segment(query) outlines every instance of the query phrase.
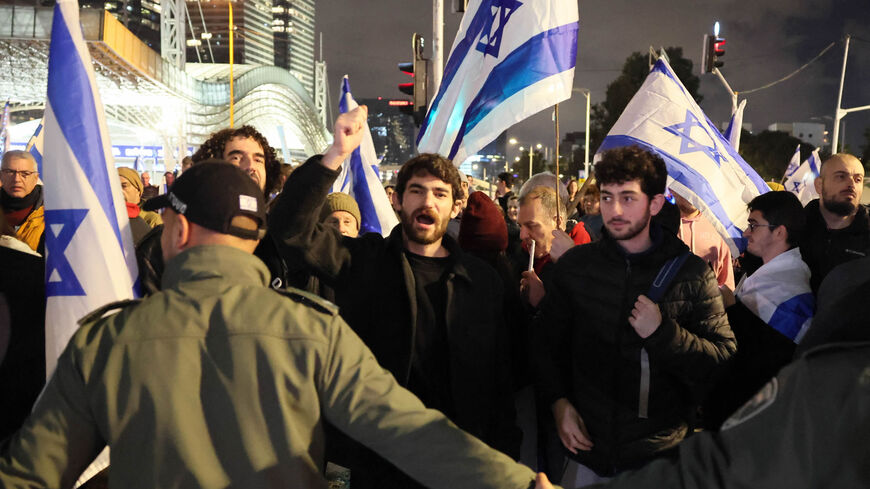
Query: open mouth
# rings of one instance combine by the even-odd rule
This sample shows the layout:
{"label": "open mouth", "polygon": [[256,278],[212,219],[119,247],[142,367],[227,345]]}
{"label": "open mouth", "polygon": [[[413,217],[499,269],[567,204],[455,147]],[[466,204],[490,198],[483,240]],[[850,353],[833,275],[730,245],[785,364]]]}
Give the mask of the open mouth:
{"label": "open mouth", "polygon": [[431,216],[427,214],[419,214],[415,219],[416,222],[420,224],[428,226],[433,224],[435,223],[435,219]]}

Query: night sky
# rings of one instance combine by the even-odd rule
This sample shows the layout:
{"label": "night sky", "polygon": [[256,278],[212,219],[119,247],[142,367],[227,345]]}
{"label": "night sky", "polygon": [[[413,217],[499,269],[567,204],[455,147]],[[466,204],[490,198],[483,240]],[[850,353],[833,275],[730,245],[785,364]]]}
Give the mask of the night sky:
{"label": "night sky", "polygon": [[[624,59],[633,51],[647,52],[649,46],[683,46],[684,55],[699,65],[703,33],[711,31],[714,20],[719,20],[727,45],[723,73],[735,91],[754,89],[785,76],[816,56],[828,43],[841,40],[847,32],[852,35],[843,100],[844,108],[870,104],[870,0],[648,0],[592,0],[579,2],[580,32],[574,86],[591,89],[593,104],[604,100],[607,84],[619,75]],[[405,81],[395,64],[411,59],[410,37],[414,31],[423,34],[431,50],[432,2],[416,0],[329,0],[317,2],[317,31],[323,34],[323,55],[328,64],[332,108],[336,113],[340,77],[348,73],[355,98],[405,98],[397,89],[397,83]],[[752,123],[754,132],[759,132],[774,122],[821,121],[831,129],[843,59],[842,41],[817,61],[792,78],[769,89],[748,95],[744,122]],[[730,118],[730,98],[714,74],[701,76],[702,107],[714,123]],[[509,129],[508,135],[553,146],[552,110],[546,110]],[[577,92],[572,99],[560,105],[561,133],[584,130],[585,98]],[[846,144],[859,154],[865,127],[870,126],[870,111],[846,115]],[[445,0],[444,61],[448,57],[461,17],[451,11],[451,0]]]}

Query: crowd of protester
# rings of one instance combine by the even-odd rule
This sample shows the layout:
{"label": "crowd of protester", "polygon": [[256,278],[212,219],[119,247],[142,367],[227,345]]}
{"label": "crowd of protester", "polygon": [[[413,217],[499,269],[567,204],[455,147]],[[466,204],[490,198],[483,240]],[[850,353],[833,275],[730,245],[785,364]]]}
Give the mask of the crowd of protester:
{"label": "crowd of protester", "polygon": [[[732,480],[758,487],[813,487],[811,472],[788,469],[824,439],[849,463],[869,454],[865,443],[847,439],[851,430],[828,418],[842,406],[857,409],[866,434],[868,387],[864,341],[870,340],[862,308],[870,268],[870,218],[862,200],[864,169],[859,159],[841,152],[824,161],[815,185],[820,197],[803,208],[794,194],[773,190],[750,201],[745,250],[739,257],[679,189],[667,189],[667,170],[661,157],[633,145],[604,151],[588,180],[562,182],[548,172],[533,176],[518,189],[511,173],[498,174],[494,198],[475,189],[472,181],[443,156],[422,153],[405,163],[385,193],[401,223],[384,234],[361,233],[362,213],[351,195],[330,192],[344,159],[358,145],[365,107],[339,116],[332,147],[295,168],[282,164],[267,140],[250,126],[216,131],[176,174],[167,172],[159,189],[147,173],[117,169],[136,250],[144,301],[112,307],[86,318],[37,404],[45,379],[44,195],[35,160],[27,152],[6,151],[0,172],[0,469],[0,487],[70,485],[101,443],[112,446],[112,464],[101,480],[111,485],[276,486],[320,487],[328,463],[349,469],[351,487],[549,487],[547,479],[568,488],[600,483],[618,487],[716,487]],[[819,367],[837,379],[812,391],[794,378],[816,385]],[[853,483],[868,476],[847,469],[828,477]],[[196,344],[166,338],[194,337],[192,323],[206,330]],[[254,210],[226,211],[255,193]],[[802,395],[812,397],[811,405],[794,415]],[[772,440],[792,431],[794,447]],[[139,464],[151,466],[136,481]],[[865,382],[850,392],[847,382]],[[99,487],[100,475],[84,487]]]}

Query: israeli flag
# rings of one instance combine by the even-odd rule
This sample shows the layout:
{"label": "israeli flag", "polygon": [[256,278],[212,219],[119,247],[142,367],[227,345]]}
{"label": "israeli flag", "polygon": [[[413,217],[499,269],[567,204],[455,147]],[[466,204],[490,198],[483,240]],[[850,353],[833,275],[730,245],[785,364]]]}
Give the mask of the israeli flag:
{"label": "israeli flag", "polygon": [[[332,192],[341,192],[351,195],[356,201],[359,207],[362,220],[360,224],[360,235],[371,232],[387,236],[398,223],[398,220],[380,180],[377,158],[368,124],[366,122],[363,129],[363,138],[359,147],[342,163],[341,172],[333,186]],[[344,113],[355,109],[358,105],[351,93],[347,74],[342,81],[340,101],[340,112]]]}
{"label": "israeli flag", "polygon": [[662,157],[668,168],[668,187],[683,196],[704,214],[729,245],[733,256],[738,256],[744,243],[741,228],[747,221],[749,213],[747,203],[754,197],[770,190],[766,183],[739,155],[709,120],[677,77],[665,59],[659,59],[638,92],[632,99],[601,145],[596,158],[600,158],[600,152],[622,146],[637,145]]}
{"label": "israeli flag", "polygon": [[36,161],[37,162],[38,172],[41,178],[42,172],[42,155],[44,142],[43,129],[44,119],[37,127],[33,135],[27,143],[25,150],[31,153]]}
{"label": "israeli flag", "polygon": [[56,360],[77,328],[77,320],[106,303],[134,297],[134,287],[138,274],[131,232],[118,177],[112,161],[110,142],[89,53],[82,36],[77,1],[59,0],[54,9],[48,66],[47,99],[44,120],[44,182],[46,265],[46,364],[49,377],[56,366]]}
{"label": "israeli flag", "polygon": [[436,153],[447,156],[458,166],[469,156],[474,154],[512,125],[548,107],[570,98],[576,61],[578,26],[577,2],[560,0],[471,0],[462,21],[446,65],[441,85],[431,103],[418,135],[417,146],[420,153]]}
{"label": "israeli flag", "polygon": [[740,140],[742,131],[743,117],[746,101],[747,100],[742,100],[733,114],[728,126],[723,136],[727,139],[735,151],[739,151]]}
{"label": "israeli flag", "polygon": [[796,343],[800,341],[810,325],[815,307],[814,297],[810,288],[810,270],[802,259],[798,248],[794,248],[774,257],[751,275],[743,277],[735,289],[735,294],[741,303],[766,323]]}
{"label": "israeli flag", "polygon": [[0,117],[0,154],[4,153],[9,150],[11,139],[9,132],[10,122],[10,102],[7,100],[4,106],[2,117]]}
{"label": "israeli flag", "polygon": [[[789,175],[784,183],[785,190],[794,193],[799,199],[804,207],[812,200],[819,198],[815,188],[814,181],[819,175],[819,170],[821,163],[817,148],[812,153],[808,159],[803,162],[800,166]],[[799,151],[797,154],[799,159]]]}
{"label": "israeli flag", "polygon": [[784,182],[790,178],[799,168],[801,164],[800,145],[799,143],[796,148],[795,152],[789,162],[782,180]]}

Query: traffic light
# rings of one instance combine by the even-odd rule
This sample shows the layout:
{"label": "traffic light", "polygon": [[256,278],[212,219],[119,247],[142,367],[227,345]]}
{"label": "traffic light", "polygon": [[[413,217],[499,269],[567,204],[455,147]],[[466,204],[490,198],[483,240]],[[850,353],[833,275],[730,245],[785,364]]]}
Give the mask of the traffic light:
{"label": "traffic light", "polygon": [[725,64],[721,59],[725,52],[726,39],[719,36],[718,21],[714,28],[714,34],[705,34],[704,38],[702,64],[703,73],[712,73],[714,68],[720,68]]}
{"label": "traffic light", "polygon": [[414,79],[410,82],[401,83],[397,86],[401,92],[411,96],[411,104],[399,107],[402,112],[413,116],[415,124],[419,126],[424,118],[428,100],[427,86],[428,72],[428,59],[423,57],[424,38],[415,33],[412,37],[412,41],[413,61],[398,64],[399,70],[409,75]]}

